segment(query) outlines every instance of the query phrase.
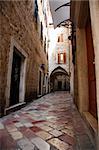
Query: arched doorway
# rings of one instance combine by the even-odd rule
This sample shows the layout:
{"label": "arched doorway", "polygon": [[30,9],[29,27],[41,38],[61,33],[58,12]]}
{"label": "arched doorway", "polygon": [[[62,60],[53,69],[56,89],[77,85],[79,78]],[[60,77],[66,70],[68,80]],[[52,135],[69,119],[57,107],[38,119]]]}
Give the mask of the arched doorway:
{"label": "arched doorway", "polygon": [[61,67],[56,67],[58,68],[55,68],[52,72],[50,76],[50,90],[51,92],[56,91],[69,91],[70,89],[70,82],[68,73]]}

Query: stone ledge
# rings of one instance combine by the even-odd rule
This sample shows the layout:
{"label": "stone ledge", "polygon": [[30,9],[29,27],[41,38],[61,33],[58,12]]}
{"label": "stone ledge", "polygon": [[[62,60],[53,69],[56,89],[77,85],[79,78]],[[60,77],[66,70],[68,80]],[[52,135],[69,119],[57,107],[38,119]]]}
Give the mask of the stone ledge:
{"label": "stone ledge", "polygon": [[19,103],[9,107],[5,109],[5,115],[6,115],[17,110],[18,110],[26,105],[26,102],[21,102],[23,103]]}
{"label": "stone ledge", "polygon": [[42,95],[37,95],[37,99],[38,98],[42,97]]}
{"label": "stone ledge", "polygon": [[95,117],[94,117],[88,112],[83,112],[83,116],[85,121],[86,121],[88,128],[89,128],[95,142],[97,141],[98,127],[98,122]]}

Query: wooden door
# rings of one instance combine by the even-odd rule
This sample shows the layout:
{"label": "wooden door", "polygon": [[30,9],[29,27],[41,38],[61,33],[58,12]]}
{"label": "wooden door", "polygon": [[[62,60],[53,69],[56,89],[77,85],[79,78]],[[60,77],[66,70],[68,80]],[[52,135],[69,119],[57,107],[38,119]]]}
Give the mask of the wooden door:
{"label": "wooden door", "polygon": [[96,95],[96,83],[95,68],[95,57],[94,52],[93,41],[92,36],[91,23],[90,19],[89,19],[86,25],[86,38],[87,48],[87,52],[88,68],[88,74],[89,90],[89,111],[96,119],[97,117],[97,110]]}
{"label": "wooden door", "polygon": [[10,105],[14,105],[18,103],[19,103],[19,90],[20,80],[20,76],[21,62],[21,58],[14,50],[13,56],[12,71],[11,77],[11,81],[10,96]]}

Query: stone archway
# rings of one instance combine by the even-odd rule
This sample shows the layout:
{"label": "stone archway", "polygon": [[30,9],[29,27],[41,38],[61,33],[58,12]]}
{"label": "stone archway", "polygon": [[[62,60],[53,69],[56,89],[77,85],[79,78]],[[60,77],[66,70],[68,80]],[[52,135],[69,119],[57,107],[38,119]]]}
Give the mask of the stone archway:
{"label": "stone archway", "polygon": [[69,91],[70,89],[70,82],[68,73],[61,67],[60,66],[56,68],[52,71],[52,72],[50,76],[50,90],[51,92],[56,91]]}

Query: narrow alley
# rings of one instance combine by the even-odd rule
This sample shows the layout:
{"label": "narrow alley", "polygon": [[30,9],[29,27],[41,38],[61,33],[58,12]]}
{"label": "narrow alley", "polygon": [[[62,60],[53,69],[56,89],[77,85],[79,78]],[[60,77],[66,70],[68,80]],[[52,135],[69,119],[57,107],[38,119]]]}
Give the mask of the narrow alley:
{"label": "narrow alley", "polygon": [[15,150],[13,149],[20,150],[74,150],[95,150],[95,148],[92,142],[91,141],[89,133],[87,127],[86,127],[84,122],[73,103],[72,98],[69,93],[65,92],[56,92],[47,95],[31,103],[27,106],[18,111],[11,114],[7,116],[0,120],[0,142],[1,142],[0,146],[0,150]]}
{"label": "narrow alley", "polygon": [[99,0],[0,0],[0,150],[99,150]]}

